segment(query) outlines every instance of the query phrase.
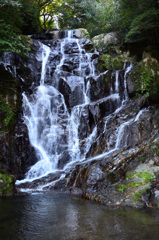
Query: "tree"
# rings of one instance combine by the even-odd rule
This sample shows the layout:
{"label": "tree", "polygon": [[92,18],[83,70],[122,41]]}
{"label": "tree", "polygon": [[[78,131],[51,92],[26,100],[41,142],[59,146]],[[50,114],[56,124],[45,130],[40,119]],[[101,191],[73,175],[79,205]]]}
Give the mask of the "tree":
{"label": "tree", "polygon": [[21,6],[21,18],[23,22],[22,26],[20,28],[23,34],[29,34],[36,33],[42,30],[42,28],[40,20],[40,12],[41,10],[39,5],[39,1],[37,0],[20,0]]}
{"label": "tree", "polygon": [[19,31],[18,25],[21,26],[22,22],[20,15],[20,9],[21,5],[20,5],[19,1],[5,0],[4,1],[0,0],[0,17],[1,15],[0,24],[0,51],[9,51],[18,52],[22,50],[23,48],[23,46],[17,34]]}
{"label": "tree", "polygon": [[131,23],[129,32],[127,33],[125,38],[125,42],[138,42],[145,41],[153,43],[155,43],[159,36],[159,9],[151,8],[148,10],[147,10],[143,13],[138,15],[133,19]]}
{"label": "tree", "polygon": [[99,3],[97,0],[91,1],[93,0],[84,0],[80,1],[74,0],[67,0],[67,2],[63,1],[62,5],[60,6],[59,13],[59,24],[60,28],[64,29],[69,28],[86,28],[89,32],[91,36],[93,36],[101,32],[101,29],[99,28],[99,24],[101,24],[100,18],[100,13],[99,6],[98,8]]}
{"label": "tree", "polygon": [[59,14],[60,8],[63,2],[63,0],[45,1],[41,1],[43,0],[39,1],[40,14],[41,24],[42,22],[42,27],[45,29],[50,29],[55,28],[57,24],[55,23],[57,20],[56,16],[60,15]]}
{"label": "tree", "polygon": [[126,0],[116,0],[116,3],[118,7],[117,9],[116,16],[117,16],[116,21],[114,27],[115,31],[116,29],[123,40],[123,41],[128,43],[139,42],[144,42],[142,41],[149,43],[156,42],[156,38],[158,38],[159,34],[159,2],[156,0],[143,0],[145,1],[137,0],[132,1]]}

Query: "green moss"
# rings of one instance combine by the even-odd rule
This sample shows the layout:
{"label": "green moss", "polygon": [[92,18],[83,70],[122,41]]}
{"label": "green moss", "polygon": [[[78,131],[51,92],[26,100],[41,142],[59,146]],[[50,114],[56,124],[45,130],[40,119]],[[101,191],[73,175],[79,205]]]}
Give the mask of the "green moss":
{"label": "green moss", "polygon": [[127,172],[126,175],[126,180],[131,180],[135,178],[136,171],[131,171],[133,172]]}
{"label": "green moss", "polygon": [[33,40],[29,37],[25,35],[20,35],[21,40],[22,42],[25,46],[27,51],[30,52],[33,45]]}
{"label": "green moss", "polygon": [[118,57],[112,58],[111,61],[112,67],[113,69],[118,70],[123,68],[124,63],[121,57],[119,55]]}
{"label": "green moss", "polygon": [[134,188],[134,190],[135,190],[133,194],[134,194],[134,200],[137,201],[141,200],[141,196],[147,191],[147,188],[141,191],[138,190],[141,188],[139,188],[141,185],[143,189],[144,185],[147,185],[147,183],[151,183],[154,177],[149,173],[145,171],[141,172],[131,171],[133,172],[129,172],[126,174],[126,178],[127,182],[125,182],[125,184],[116,185],[115,187],[116,189],[117,190],[123,193],[123,192],[130,191],[132,192]]}
{"label": "green moss", "polygon": [[5,102],[6,101],[2,100],[0,102],[0,110],[1,118],[3,121],[3,130],[5,130],[14,120],[15,113],[13,107]]}
{"label": "green moss", "polygon": [[146,193],[149,188],[147,188],[143,189],[144,190],[137,192],[136,190],[133,194],[134,196],[133,197],[134,201],[141,202],[143,201],[142,198],[143,195],[146,194]]}
{"label": "green moss", "polygon": [[83,38],[88,39],[90,39],[90,36],[87,30],[83,28],[79,28],[76,30],[81,30],[79,31],[83,34]]}
{"label": "green moss", "polygon": [[107,54],[103,54],[105,55],[101,55],[99,58],[99,70],[102,72],[108,70],[116,70],[123,69],[124,63],[125,62],[131,61],[132,60],[128,58],[126,59],[122,58],[124,57],[119,56],[115,57],[111,57],[111,55]]}
{"label": "green moss", "polygon": [[131,188],[138,187],[144,184],[141,180],[140,182],[131,182],[127,184],[128,186],[129,187],[133,187]]}
{"label": "green moss", "polygon": [[109,80],[106,76],[105,81],[106,83],[110,81]]}
{"label": "green moss", "polygon": [[145,184],[153,181],[153,177],[154,179],[153,175],[145,171],[141,172],[131,171],[133,172],[128,172],[126,175],[126,180],[132,180],[138,178],[144,179],[143,180],[140,185],[143,184]]}
{"label": "green moss", "polygon": [[143,95],[146,97],[153,95],[157,95],[159,92],[159,64],[157,61],[157,60],[150,58],[146,58],[137,65],[135,67],[132,71],[131,77],[135,85],[137,96]]}
{"label": "green moss", "polygon": [[134,200],[137,201],[141,202],[142,200],[141,201],[142,194],[138,192],[134,192]]}
{"label": "green moss", "polygon": [[115,187],[118,191],[123,192],[127,189],[127,185],[123,184],[119,185],[116,185]]}
{"label": "green moss", "polygon": [[3,170],[3,172],[1,169],[0,174],[0,196],[3,196],[12,195],[14,191],[14,183],[15,181],[14,176],[11,175],[7,173]]}
{"label": "green moss", "polygon": [[111,56],[108,54],[104,54],[106,55],[101,55],[99,58],[99,70],[102,72],[106,70],[110,70],[111,68]]}
{"label": "green moss", "polygon": [[13,131],[17,117],[21,104],[21,94],[20,96],[21,90],[21,84],[19,80],[11,75],[10,72],[6,71],[1,65],[0,68],[1,75],[0,88],[0,123],[1,121],[0,127],[0,131],[3,132],[8,132]]}

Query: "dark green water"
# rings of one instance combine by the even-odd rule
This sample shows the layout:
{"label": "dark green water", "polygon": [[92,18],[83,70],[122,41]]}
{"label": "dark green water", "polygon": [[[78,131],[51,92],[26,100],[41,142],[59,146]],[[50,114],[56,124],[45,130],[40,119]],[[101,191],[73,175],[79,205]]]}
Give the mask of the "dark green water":
{"label": "dark green water", "polygon": [[39,194],[35,195],[31,195],[23,197],[19,197],[0,199],[0,240],[69,240],[159,240],[159,212],[150,209],[145,211],[137,210],[123,210],[107,209],[106,207],[84,200],[61,194]]}

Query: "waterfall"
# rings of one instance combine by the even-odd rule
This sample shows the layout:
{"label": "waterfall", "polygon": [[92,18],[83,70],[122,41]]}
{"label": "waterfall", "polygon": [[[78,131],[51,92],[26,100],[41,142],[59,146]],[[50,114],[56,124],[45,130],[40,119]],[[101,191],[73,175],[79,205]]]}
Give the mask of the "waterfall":
{"label": "waterfall", "polygon": [[[64,170],[71,164],[86,160],[99,159],[103,156],[112,152],[120,147],[123,130],[128,123],[124,123],[118,130],[116,134],[116,142],[115,147],[108,147],[108,151],[91,158],[86,159],[93,143],[98,137],[98,123],[101,117],[105,118],[104,132],[107,132],[107,125],[112,116],[118,112],[128,100],[127,83],[127,75],[132,69],[131,63],[127,68],[124,64],[124,76],[122,81],[121,75],[123,70],[116,71],[115,78],[110,84],[110,91],[109,96],[105,91],[103,97],[97,97],[92,101],[92,89],[91,81],[98,85],[98,79],[101,79],[108,71],[100,74],[96,68],[97,63],[94,56],[97,55],[96,51],[93,53],[88,53],[82,46],[82,40],[74,38],[74,31],[66,31],[66,38],[57,40],[57,47],[41,43],[40,53],[41,55],[41,77],[39,85],[34,91],[32,95],[28,95],[27,93],[23,93],[23,117],[28,129],[30,143],[35,148],[38,162],[26,173],[25,181],[30,181],[42,177],[59,170]],[[52,70],[52,58],[56,58],[56,68]],[[121,88],[121,80],[123,86]]]}
{"label": "waterfall", "polygon": [[[90,75],[94,74],[94,66],[91,60],[91,56],[80,46],[80,40],[73,38],[73,31],[68,31],[65,38],[60,41],[59,54],[61,55],[61,59],[57,65],[53,76],[48,85],[47,73],[49,68],[50,60],[49,58],[54,50],[46,45],[41,43],[41,77],[40,84],[31,96],[29,96],[25,93],[23,93],[23,103],[24,121],[27,126],[29,134],[29,138],[32,145],[35,148],[38,160],[36,164],[30,168],[26,175],[27,180],[35,179],[55,171],[59,168],[60,160],[62,157],[67,155],[69,159],[68,161],[79,161],[86,153],[81,154],[80,145],[80,140],[78,134],[78,129],[80,126],[80,115],[82,111],[82,105],[84,106],[89,103],[89,98],[88,94],[89,90],[89,83],[85,84],[85,75],[83,66],[87,64],[90,70]],[[77,74],[74,79],[71,75],[69,79],[63,78],[68,84],[72,91],[73,92],[77,87],[80,88],[80,93],[79,104],[77,104],[72,108],[70,113],[66,105],[64,96],[60,92],[58,88],[59,86],[59,78],[63,76],[63,69],[68,59],[68,55],[65,47],[69,47],[68,44],[73,44],[76,48],[75,52],[75,57],[79,59],[77,69],[76,67]],[[87,151],[91,143],[91,139],[94,138],[89,135],[84,147]],[[95,135],[95,129],[91,136]]]}

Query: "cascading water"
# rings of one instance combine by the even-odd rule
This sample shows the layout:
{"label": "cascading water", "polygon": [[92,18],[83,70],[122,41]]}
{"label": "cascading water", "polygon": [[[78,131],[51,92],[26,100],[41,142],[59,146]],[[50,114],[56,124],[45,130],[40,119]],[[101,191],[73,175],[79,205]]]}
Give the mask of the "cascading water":
{"label": "cascading water", "polygon": [[[24,120],[28,128],[30,142],[34,147],[36,151],[38,162],[33,166],[31,168],[26,175],[26,180],[31,180],[45,175],[58,169],[58,162],[61,157],[66,154],[69,156],[69,161],[77,161],[82,158],[80,150],[80,140],[78,136],[78,130],[80,123],[79,119],[80,117],[81,105],[74,106],[70,114],[66,106],[64,96],[58,91],[58,81],[63,72],[63,67],[68,57],[66,53],[65,54],[67,44],[76,44],[76,54],[79,59],[79,61],[77,69],[78,75],[75,80],[71,77],[68,81],[70,87],[72,91],[77,87],[81,87],[82,97],[79,102],[83,105],[88,104],[89,100],[89,97],[86,92],[86,87],[88,93],[89,83],[85,88],[84,73],[81,65],[87,64],[90,69],[90,74],[94,73],[94,67],[91,61],[89,54],[85,55],[86,51],[80,47],[79,39],[72,39],[73,31],[67,31],[67,37],[60,41],[60,52],[61,58],[59,63],[57,65],[50,84],[46,84],[47,80],[46,74],[48,70],[49,61],[49,57],[52,51],[51,48],[41,43],[42,57],[42,64],[40,85],[32,95],[33,96],[28,96],[23,92],[23,104]],[[91,137],[89,136],[85,148],[86,150],[91,143]],[[66,81],[65,77],[63,81]]]}
{"label": "cascading water", "polygon": [[[110,91],[110,95],[105,95],[102,99],[98,98],[91,102],[91,78],[96,84],[100,75],[96,68],[96,62],[92,56],[97,54],[96,52],[92,53],[87,53],[85,49],[81,46],[82,41],[73,37],[74,31],[67,31],[65,39],[57,40],[58,50],[41,43],[41,56],[42,62],[40,83],[31,96],[23,93],[23,103],[24,121],[27,126],[29,134],[29,138],[32,145],[35,148],[38,160],[36,164],[27,172],[25,181],[31,181],[61,169],[65,169],[73,163],[85,160],[93,142],[98,136],[98,116],[105,116],[105,124],[104,131],[107,131],[107,124],[115,112],[116,114],[128,100],[128,96],[126,82],[127,74],[132,70],[132,65],[124,66],[125,73],[124,76],[123,88],[120,87],[120,71],[116,71],[115,76],[115,80],[111,82]],[[119,127],[116,136],[116,143],[114,147],[108,147],[108,151],[87,160],[97,159],[104,155],[116,150],[120,147],[122,132],[126,124]],[[60,58],[52,75],[51,73],[52,57],[55,51]],[[92,120],[90,122],[90,115]],[[82,129],[84,125],[85,130]]]}

